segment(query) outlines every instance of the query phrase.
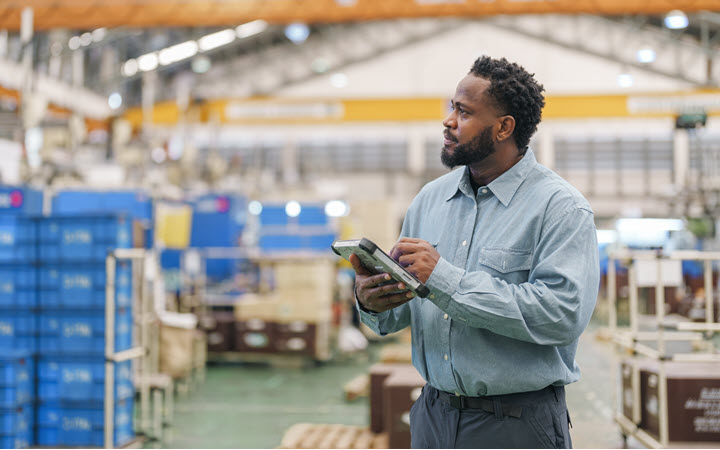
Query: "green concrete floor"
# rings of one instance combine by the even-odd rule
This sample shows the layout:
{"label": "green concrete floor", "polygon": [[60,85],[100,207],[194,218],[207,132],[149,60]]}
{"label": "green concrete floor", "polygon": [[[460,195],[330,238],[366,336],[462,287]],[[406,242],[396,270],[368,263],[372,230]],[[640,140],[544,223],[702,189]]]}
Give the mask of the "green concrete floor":
{"label": "green concrete floor", "polygon": [[[276,369],[260,366],[238,366],[218,365],[208,367],[206,382],[193,393],[177,399],[175,416],[170,439],[162,446],[172,448],[275,448],[280,444],[284,431],[297,422],[333,423],[366,426],[369,422],[368,401],[362,398],[350,403],[344,400],[343,384],[366,371],[377,358],[380,344],[371,344],[370,357],[337,361],[306,369]],[[591,326],[581,338],[577,359],[583,372],[581,381],[567,387],[568,402],[574,427],[571,431],[575,448],[619,448],[622,444],[621,435],[611,419],[612,397],[612,380],[610,374],[612,352],[610,344],[595,339],[596,326]]]}

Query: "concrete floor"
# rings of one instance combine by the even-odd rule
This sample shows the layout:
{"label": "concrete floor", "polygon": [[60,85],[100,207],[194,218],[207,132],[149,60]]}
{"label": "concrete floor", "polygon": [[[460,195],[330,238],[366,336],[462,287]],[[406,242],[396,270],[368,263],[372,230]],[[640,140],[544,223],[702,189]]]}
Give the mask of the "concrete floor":
{"label": "concrete floor", "polygon": [[[369,420],[368,404],[365,398],[348,403],[344,399],[343,384],[367,370],[377,357],[379,344],[372,344],[370,357],[344,360],[305,369],[276,369],[260,366],[209,366],[205,384],[185,398],[178,398],[171,439],[163,446],[173,448],[274,448],[278,446],[286,429],[297,422],[331,423],[354,425],[367,425]],[[573,424],[572,437],[575,448],[621,448],[622,440],[618,428],[611,420],[612,404],[611,345],[595,338],[597,327],[591,326],[581,338],[577,359],[583,372],[582,380],[567,388],[568,403]]]}

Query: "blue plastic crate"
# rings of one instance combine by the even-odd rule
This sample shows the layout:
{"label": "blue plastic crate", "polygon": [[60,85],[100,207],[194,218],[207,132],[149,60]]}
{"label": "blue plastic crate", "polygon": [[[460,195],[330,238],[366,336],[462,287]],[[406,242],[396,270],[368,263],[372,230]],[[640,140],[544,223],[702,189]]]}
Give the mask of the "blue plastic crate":
{"label": "blue plastic crate", "polygon": [[37,259],[37,243],[38,221],[32,218],[20,216],[16,216],[0,215],[0,263],[16,262],[27,263],[35,262]]}
{"label": "blue plastic crate", "polygon": [[260,237],[259,244],[260,249],[265,252],[282,251],[295,251],[303,248],[303,237],[298,234],[265,234]]}
{"label": "blue plastic crate", "polygon": [[[105,313],[102,309],[97,311],[73,309],[71,310],[44,310],[39,313],[39,353],[44,354],[72,354],[103,355],[105,351]],[[128,308],[118,308],[115,313],[115,352],[129,349],[132,344],[132,311]]]}
{"label": "blue plastic crate", "polygon": [[[39,268],[39,304],[41,308],[56,308],[60,307],[75,308],[104,308],[106,301],[106,272],[104,264],[84,265],[75,264],[64,266],[44,266]],[[115,276],[116,294],[115,298],[116,306],[121,307],[130,307],[132,300],[132,271],[131,264],[127,261],[117,261]]]}
{"label": "blue plastic crate", "polygon": [[314,226],[323,225],[327,225],[328,221],[328,217],[325,213],[324,206],[312,205],[301,205],[301,211],[296,220],[298,225],[310,225]]}
{"label": "blue plastic crate", "polygon": [[[38,363],[38,400],[42,403],[58,402],[63,405],[90,404],[102,403],[105,396],[105,366],[103,358],[92,359],[87,357],[47,356],[41,356]],[[132,368],[130,360],[125,362],[115,363],[114,386],[115,400],[121,400],[133,397],[135,392],[132,377]]]}
{"label": "blue plastic crate", "polygon": [[34,362],[30,352],[26,350],[21,350],[9,349],[2,352],[0,356],[0,408],[14,408],[26,403],[33,401],[35,375],[34,366]]}
{"label": "blue plastic crate", "polygon": [[5,216],[34,216],[42,214],[43,202],[43,195],[42,191],[32,189],[20,186],[6,186],[4,185],[0,187],[0,215]]}
{"label": "blue plastic crate", "polygon": [[333,250],[331,250],[331,244],[336,240],[336,235],[331,233],[323,234],[311,235],[306,237],[307,248],[312,251],[325,251],[329,252]]}
{"label": "blue plastic crate", "polygon": [[285,205],[272,205],[264,204],[261,212],[259,216],[261,226],[277,225],[281,225],[283,226],[288,224],[288,217],[285,211]]}
{"label": "blue plastic crate", "polygon": [[3,354],[10,350],[27,350],[31,352],[35,352],[37,345],[36,337],[37,317],[33,312],[25,310],[4,310],[0,312],[0,354]]}
{"label": "blue plastic crate", "polygon": [[85,215],[89,213],[124,213],[134,218],[145,219],[151,219],[153,210],[151,198],[143,191],[105,191],[101,192],[79,191],[61,191],[56,194],[52,203],[52,213],[56,215]]}
{"label": "blue plastic crate", "polygon": [[132,222],[127,216],[115,216],[104,215],[100,216],[72,216],[50,217],[41,219],[39,233],[39,260],[44,263],[63,262],[100,262],[104,261],[109,251],[118,248],[132,248]]}
{"label": "blue plastic crate", "polygon": [[0,266],[0,308],[33,308],[37,306],[37,270],[34,266],[21,264],[10,266]]}
{"label": "blue plastic crate", "polygon": [[[38,445],[54,447],[63,446],[104,446],[104,411],[102,407],[91,408],[85,407],[70,407],[58,404],[47,404],[38,406],[38,424],[37,431]],[[114,446],[118,447],[124,445],[134,438],[133,427],[133,402],[132,398],[116,403],[114,413]]]}
{"label": "blue plastic crate", "polygon": [[14,435],[26,433],[29,431],[31,432],[33,427],[33,407],[32,403],[26,403],[10,408],[0,408],[0,435]]}

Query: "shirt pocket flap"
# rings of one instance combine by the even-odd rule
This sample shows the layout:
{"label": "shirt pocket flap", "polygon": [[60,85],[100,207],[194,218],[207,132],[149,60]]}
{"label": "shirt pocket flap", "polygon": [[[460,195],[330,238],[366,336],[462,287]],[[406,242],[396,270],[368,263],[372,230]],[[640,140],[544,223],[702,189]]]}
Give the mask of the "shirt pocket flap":
{"label": "shirt pocket flap", "polygon": [[490,267],[502,273],[507,273],[525,270],[530,270],[532,266],[532,253],[528,251],[512,249],[482,248],[480,255],[480,264]]}

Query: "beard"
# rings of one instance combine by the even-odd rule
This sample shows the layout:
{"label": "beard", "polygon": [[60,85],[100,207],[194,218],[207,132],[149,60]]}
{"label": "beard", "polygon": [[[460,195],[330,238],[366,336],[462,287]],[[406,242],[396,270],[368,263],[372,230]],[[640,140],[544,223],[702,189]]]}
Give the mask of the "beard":
{"label": "beard", "polygon": [[492,126],[488,126],[481,133],[470,140],[470,142],[463,144],[456,144],[454,149],[451,154],[447,147],[443,147],[441,154],[441,162],[447,167],[451,169],[461,165],[469,165],[480,162],[492,154],[495,150],[492,137]]}

